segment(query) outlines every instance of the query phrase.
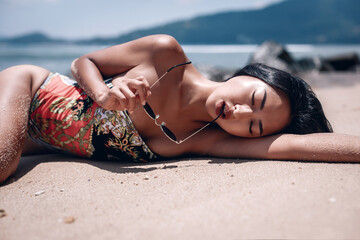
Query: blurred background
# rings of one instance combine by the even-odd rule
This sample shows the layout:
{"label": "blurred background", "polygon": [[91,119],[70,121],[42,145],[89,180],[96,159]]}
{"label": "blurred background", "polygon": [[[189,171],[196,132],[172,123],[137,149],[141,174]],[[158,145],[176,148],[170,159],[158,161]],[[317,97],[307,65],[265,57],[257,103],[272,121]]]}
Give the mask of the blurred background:
{"label": "blurred background", "polygon": [[19,64],[35,64],[56,72],[69,75],[72,60],[86,53],[151,34],[170,34],[180,42],[188,56],[203,73],[216,80],[220,80],[235,70],[251,62],[262,62],[295,73],[309,73],[340,72],[359,73],[360,35],[360,0],[354,0],[183,0],[156,0],[152,1],[140,0],[125,1],[109,0],[102,1],[88,0],[0,0],[0,70]]}

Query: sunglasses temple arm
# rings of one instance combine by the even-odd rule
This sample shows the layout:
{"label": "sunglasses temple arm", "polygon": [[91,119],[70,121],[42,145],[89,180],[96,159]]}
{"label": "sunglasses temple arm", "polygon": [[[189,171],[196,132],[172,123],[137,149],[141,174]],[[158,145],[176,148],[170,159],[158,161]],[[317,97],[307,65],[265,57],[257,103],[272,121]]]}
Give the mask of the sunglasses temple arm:
{"label": "sunglasses temple arm", "polygon": [[168,71],[166,72],[157,80],[150,86],[150,89],[158,82],[168,73]]}
{"label": "sunglasses temple arm", "polygon": [[190,60],[189,62],[178,64],[174,66],[169,69],[157,80],[150,86],[150,89],[158,82],[169,72],[173,69],[179,66],[190,64],[192,63]]}
{"label": "sunglasses temple arm", "polygon": [[178,64],[174,66],[167,70],[167,72],[169,72],[173,69],[179,66],[190,64],[192,63],[190,60],[189,62]]}

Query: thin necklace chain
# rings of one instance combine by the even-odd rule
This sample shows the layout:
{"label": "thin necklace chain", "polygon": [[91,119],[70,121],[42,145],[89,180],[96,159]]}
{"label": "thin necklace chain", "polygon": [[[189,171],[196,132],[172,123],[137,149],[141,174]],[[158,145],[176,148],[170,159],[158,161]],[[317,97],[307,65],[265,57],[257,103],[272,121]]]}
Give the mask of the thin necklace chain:
{"label": "thin necklace chain", "polygon": [[[210,122],[205,125],[190,135],[184,139],[177,141],[176,141],[172,139],[166,134],[165,134],[163,130],[162,130],[165,136],[171,140],[173,142],[177,144],[180,144],[186,141],[204,129],[213,123],[220,117],[223,112],[224,108],[224,105],[218,116]],[[172,67],[168,70],[160,77],[150,86],[150,90],[156,84],[163,78],[173,69],[179,66],[180,66],[192,63],[190,62],[186,62],[188,63],[184,63],[176,65]],[[156,126],[164,126],[167,124],[164,122],[160,123],[162,124],[157,123],[157,118],[161,117],[155,113],[155,117],[154,121]],[[119,117],[115,113],[116,118],[120,121]],[[146,111],[144,112],[148,115],[149,115]],[[151,118],[153,117],[148,116]]]}
{"label": "thin necklace chain", "polygon": [[[221,115],[223,113],[224,107],[221,110],[219,115],[214,119],[210,122],[205,125],[190,135],[184,139],[177,141],[175,141],[168,136],[168,135],[163,132],[166,137],[167,137],[173,142],[177,144],[180,144],[186,141],[204,129],[216,121]],[[174,66],[168,70],[153,83],[150,87],[151,90],[155,84],[156,84],[164,77],[173,69],[179,66],[184,65],[191,63],[192,62],[186,62],[188,63],[179,64]],[[164,122],[160,123],[160,125],[157,121],[157,118],[161,117],[155,113],[155,120],[154,118],[155,125],[159,126],[164,126],[167,124]],[[146,111],[145,112],[148,114]]]}
{"label": "thin necklace chain", "polygon": [[[214,122],[219,118],[223,111],[223,109],[220,114],[216,118],[199,129],[184,139],[177,141],[175,141],[168,136],[164,133],[164,135],[170,139],[172,141],[177,144],[180,144],[186,141],[204,129],[210,125]],[[159,115],[155,115],[155,119],[154,120],[156,125],[160,127],[162,125],[166,125],[165,121],[160,124],[157,122],[157,118],[161,117]],[[167,71],[156,81],[150,86],[150,89],[166,75],[170,71]]]}

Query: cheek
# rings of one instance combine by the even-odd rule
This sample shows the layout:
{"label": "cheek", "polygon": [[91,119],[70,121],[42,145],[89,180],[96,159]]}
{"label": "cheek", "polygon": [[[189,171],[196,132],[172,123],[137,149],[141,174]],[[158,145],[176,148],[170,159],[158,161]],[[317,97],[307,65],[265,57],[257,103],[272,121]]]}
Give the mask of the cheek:
{"label": "cheek", "polygon": [[290,123],[290,110],[288,109],[284,106],[284,107],[278,110],[269,111],[267,114],[269,115],[265,118],[263,118],[265,123],[264,128],[264,135],[268,135],[280,132],[282,130]]}
{"label": "cheek", "polygon": [[249,130],[249,126],[244,122],[238,121],[234,122],[236,121],[229,122],[231,121],[227,121],[221,120],[223,121],[219,121],[218,124],[223,130],[232,135],[242,137],[249,137],[250,135]]}

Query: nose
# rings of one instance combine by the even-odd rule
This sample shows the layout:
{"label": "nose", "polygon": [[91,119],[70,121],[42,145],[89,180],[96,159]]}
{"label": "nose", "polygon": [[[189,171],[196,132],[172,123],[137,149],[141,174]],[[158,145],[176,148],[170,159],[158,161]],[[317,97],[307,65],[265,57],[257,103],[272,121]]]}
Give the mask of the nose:
{"label": "nose", "polygon": [[252,108],[249,105],[245,104],[236,104],[233,108],[233,115],[235,119],[240,119],[249,118],[254,112]]}

